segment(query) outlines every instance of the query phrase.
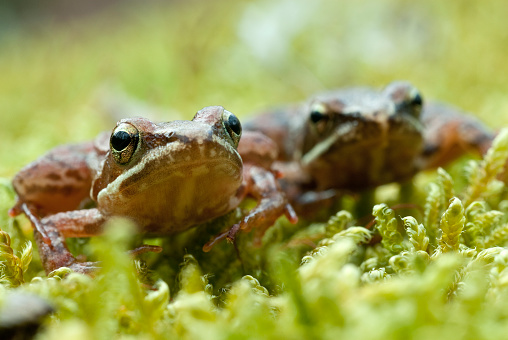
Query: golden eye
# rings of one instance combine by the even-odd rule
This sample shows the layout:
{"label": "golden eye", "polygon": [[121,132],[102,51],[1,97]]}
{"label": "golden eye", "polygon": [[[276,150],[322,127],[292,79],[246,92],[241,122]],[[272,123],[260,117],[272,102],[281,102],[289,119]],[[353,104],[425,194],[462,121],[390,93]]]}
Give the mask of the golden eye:
{"label": "golden eye", "polygon": [[410,83],[405,81],[395,81],[390,84],[385,88],[384,92],[390,100],[392,100],[395,105],[395,113],[400,114],[408,114],[416,118],[419,118],[422,110],[423,100],[419,90]]}
{"label": "golden eye", "polygon": [[139,140],[139,132],[136,127],[128,123],[120,123],[114,130],[110,138],[110,148],[113,156],[117,163],[123,165],[127,163],[131,160],[134,153],[137,147]]}
{"label": "golden eye", "polygon": [[310,124],[311,128],[315,133],[320,134],[325,133],[330,127],[331,122],[331,118],[330,113],[328,107],[324,104],[319,102],[311,105],[310,109],[310,113],[308,117]]}
{"label": "golden eye", "polygon": [[310,121],[315,124],[319,123],[320,121],[327,120],[329,119],[329,115],[328,115],[326,106],[324,104],[320,103],[316,103],[311,106],[311,108],[309,118]]}
{"label": "golden eye", "polygon": [[233,141],[235,147],[237,147],[242,133],[242,127],[239,119],[232,113],[226,110],[224,110],[223,123],[225,129]]}

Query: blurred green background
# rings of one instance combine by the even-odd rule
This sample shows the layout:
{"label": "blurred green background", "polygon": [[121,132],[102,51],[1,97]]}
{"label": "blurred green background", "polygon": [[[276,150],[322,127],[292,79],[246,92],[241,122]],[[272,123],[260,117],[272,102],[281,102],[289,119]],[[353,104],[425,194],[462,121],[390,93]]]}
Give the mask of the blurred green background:
{"label": "blurred green background", "polygon": [[503,0],[447,1],[437,0],[415,1],[391,0],[265,0],[249,1],[199,0],[177,1],[47,1],[22,0],[0,4],[0,176],[11,176],[21,167],[55,145],[92,138],[100,131],[112,128],[112,117],[106,117],[98,104],[108,86],[120,89],[136,98],[168,111],[161,119],[190,119],[197,110],[209,105],[222,105],[242,117],[264,108],[282,103],[300,101],[316,91],[337,87],[362,84],[380,87],[395,79],[408,79],[419,87],[426,98],[446,101],[479,115],[488,125],[497,129],[508,123],[507,71],[508,39],[508,2]]}

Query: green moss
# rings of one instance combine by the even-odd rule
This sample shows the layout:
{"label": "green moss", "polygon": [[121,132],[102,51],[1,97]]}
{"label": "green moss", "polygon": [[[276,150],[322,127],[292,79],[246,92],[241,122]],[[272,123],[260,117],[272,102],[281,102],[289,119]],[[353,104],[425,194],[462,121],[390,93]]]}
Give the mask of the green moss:
{"label": "green moss", "polygon": [[399,222],[395,216],[395,212],[385,204],[380,204],[373,207],[373,214],[376,218],[376,228],[380,233],[382,237],[382,243],[385,248],[395,254],[396,253],[401,252],[403,248],[402,244],[403,238],[401,234],[398,229]]}
{"label": "green moss", "polygon": [[[473,203],[465,211],[460,198],[453,198],[437,224],[439,248],[430,248],[426,226],[410,215],[399,220],[391,208],[381,205],[374,208],[379,234],[389,242],[373,243],[372,232],[362,227],[350,227],[354,221],[349,213],[339,212],[320,228],[310,224],[308,236],[318,237],[316,248],[307,254],[297,251],[302,262],[296,262],[294,250],[288,248],[291,238],[271,239],[271,245],[253,250],[248,242],[243,243],[245,253],[258,252],[270,257],[270,263],[257,262],[262,257],[245,260],[246,275],[232,275],[227,266],[242,266],[238,259],[218,264],[211,258],[199,254],[182,256],[173,270],[178,273],[169,284],[157,278],[159,266],[172,265],[173,260],[163,265],[160,259],[151,267],[154,284],[148,285],[141,282],[138,270],[126,252],[131,242],[133,230],[127,221],[115,220],[110,223],[105,234],[92,240],[89,245],[101,263],[101,269],[95,278],[60,269],[48,277],[36,277],[27,283],[12,280],[3,282],[3,297],[14,289],[34,293],[50,301],[56,309],[56,313],[44,321],[45,327],[38,335],[38,339],[54,339],[69,335],[78,338],[114,338],[128,336],[145,339],[166,337],[193,338],[280,338],[341,337],[387,339],[435,337],[442,340],[452,335],[456,338],[490,339],[507,331],[505,306],[508,301],[508,250],[504,247],[506,228],[501,211],[492,210],[484,203]],[[28,250],[13,265],[20,272],[29,262]],[[212,279],[225,273],[230,279],[218,288],[211,282],[225,282]],[[5,249],[1,256],[5,260],[14,253]],[[3,249],[9,245],[8,238],[3,237]],[[202,271],[209,266],[214,271]],[[169,286],[177,287],[171,293]],[[242,234],[244,241],[250,239]]]}
{"label": "green moss", "polygon": [[469,186],[465,196],[465,205],[467,206],[473,202],[492,193],[492,188],[495,191],[499,191],[501,184],[495,179],[503,170],[508,154],[508,129],[502,129],[494,141],[492,146],[484,157],[484,160],[472,168],[470,176],[471,177]]}
{"label": "green moss", "polygon": [[441,238],[439,240],[440,251],[444,252],[453,251],[457,251],[459,248],[459,238],[463,230],[465,223],[464,209],[461,202],[458,198],[454,198],[450,200],[450,204],[448,208],[443,215],[441,219],[440,227],[442,232]]}

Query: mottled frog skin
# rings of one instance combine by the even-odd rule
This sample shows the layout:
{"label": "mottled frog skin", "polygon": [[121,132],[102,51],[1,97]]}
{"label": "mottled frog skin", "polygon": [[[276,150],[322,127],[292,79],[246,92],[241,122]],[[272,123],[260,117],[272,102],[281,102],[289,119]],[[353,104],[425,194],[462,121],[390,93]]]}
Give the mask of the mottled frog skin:
{"label": "mottled frog skin", "polygon": [[[246,132],[243,143],[246,154],[244,162],[237,149],[242,132],[240,121],[221,106],[203,108],[191,121],[176,121],[156,123],[144,118],[121,119],[112,132],[99,135],[95,141],[58,147],[21,170],[13,179],[13,185],[19,200],[9,213],[14,216],[24,211],[35,227],[35,236],[46,272],[65,266],[87,273],[95,268],[95,264],[88,262],[78,262],[66,248],[65,237],[87,237],[99,234],[105,221],[113,216],[124,216],[135,222],[141,232],[150,235],[169,235],[181,232],[230,212],[249,194],[259,202],[240,223],[212,240],[212,244],[225,237],[232,239],[239,230],[256,227],[263,231],[284,213],[295,223],[297,218],[280,189],[270,166],[277,156],[276,147],[269,139],[257,133]],[[96,207],[89,209],[78,209],[91,202]],[[251,142],[260,147],[250,148]]]}

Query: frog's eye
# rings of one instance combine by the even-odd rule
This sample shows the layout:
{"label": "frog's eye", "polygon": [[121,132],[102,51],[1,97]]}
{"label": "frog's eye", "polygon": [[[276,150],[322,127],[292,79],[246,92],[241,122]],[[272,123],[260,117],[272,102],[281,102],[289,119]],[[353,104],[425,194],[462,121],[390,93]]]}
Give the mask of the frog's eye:
{"label": "frog's eye", "polygon": [[408,82],[404,81],[395,81],[390,84],[385,88],[384,92],[390,100],[392,100],[395,105],[395,109],[396,113],[402,114],[409,114],[417,118],[419,118],[422,109],[423,101],[422,97],[418,89]]}
{"label": "frog's eye", "polygon": [[233,141],[233,142],[236,148],[237,147],[241,136],[242,131],[242,127],[239,119],[232,113],[226,110],[224,110],[224,116],[223,123],[224,127],[229,135]]}
{"label": "frog's eye", "polygon": [[422,97],[420,93],[416,88],[412,88],[408,95],[408,100],[411,112],[414,116],[419,117],[422,109],[423,101]]}
{"label": "frog's eye", "polygon": [[136,127],[128,123],[120,123],[115,129],[112,134],[110,138],[110,146],[112,154],[114,158],[118,163],[123,165],[127,163],[131,160],[134,153],[137,147],[139,139],[139,132]]}
{"label": "frog's eye", "polygon": [[415,106],[422,106],[423,102],[423,100],[419,92],[416,92],[411,100],[411,104]]}
{"label": "frog's eye", "polygon": [[317,133],[323,133],[326,129],[329,124],[330,120],[330,116],[329,112],[327,108],[324,104],[320,103],[315,103],[310,107],[309,121]]}
{"label": "frog's eye", "polygon": [[310,121],[315,124],[319,123],[321,121],[330,119],[327,111],[328,111],[324,104],[319,103],[317,103],[311,106],[311,108],[309,118]]}

